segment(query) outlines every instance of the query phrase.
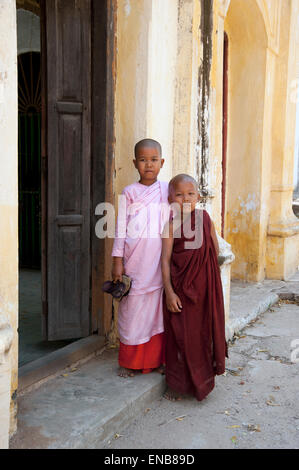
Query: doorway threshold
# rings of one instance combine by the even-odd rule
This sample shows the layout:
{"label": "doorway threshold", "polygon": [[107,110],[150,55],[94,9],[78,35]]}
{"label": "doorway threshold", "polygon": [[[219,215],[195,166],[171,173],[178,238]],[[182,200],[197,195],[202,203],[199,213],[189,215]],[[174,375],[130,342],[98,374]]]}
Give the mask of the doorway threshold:
{"label": "doorway threshold", "polygon": [[25,393],[60,373],[68,367],[73,366],[78,362],[83,360],[99,352],[105,348],[106,341],[104,336],[94,335],[89,336],[89,337],[81,339],[70,344],[31,362],[24,365],[19,368],[18,377],[18,395]]}

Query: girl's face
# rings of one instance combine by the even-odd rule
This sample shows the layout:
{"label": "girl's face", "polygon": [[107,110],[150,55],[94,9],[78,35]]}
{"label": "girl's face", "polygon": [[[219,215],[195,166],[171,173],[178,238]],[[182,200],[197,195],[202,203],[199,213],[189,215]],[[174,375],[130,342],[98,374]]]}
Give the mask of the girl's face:
{"label": "girl's face", "polygon": [[171,189],[169,197],[169,204],[174,202],[179,204],[182,212],[186,213],[191,212],[195,209],[196,205],[200,198],[198,191],[192,182],[184,181],[182,180],[176,184],[174,188]]}
{"label": "girl's face", "polygon": [[135,167],[138,171],[140,176],[140,183],[147,185],[149,185],[155,182],[160,171],[164,163],[164,159],[162,159],[158,149],[154,147],[141,147],[138,151],[136,158],[133,162],[134,162]]}

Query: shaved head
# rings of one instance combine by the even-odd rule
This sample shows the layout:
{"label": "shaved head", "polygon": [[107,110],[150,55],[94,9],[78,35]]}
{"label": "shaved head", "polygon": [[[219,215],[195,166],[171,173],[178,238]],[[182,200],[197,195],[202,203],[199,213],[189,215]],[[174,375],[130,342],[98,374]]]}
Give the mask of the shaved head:
{"label": "shaved head", "polygon": [[156,140],[146,138],[140,141],[136,144],[134,149],[135,157],[136,159],[141,148],[154,148],[158,149],[160,157],[162,157],[162,148],[159,142],[155,141]]}
{"label": "shaved head", "polygon": [[169,193],[170,193],[174,190],[175,190],[177,184],[181,182],[188,182],[193,184],[196,191],[198,191],[198,184],[195,179],[191,176],[186,174],[178,174],[180,175],[176,175],[174,178],[173,177],[169,183]]}

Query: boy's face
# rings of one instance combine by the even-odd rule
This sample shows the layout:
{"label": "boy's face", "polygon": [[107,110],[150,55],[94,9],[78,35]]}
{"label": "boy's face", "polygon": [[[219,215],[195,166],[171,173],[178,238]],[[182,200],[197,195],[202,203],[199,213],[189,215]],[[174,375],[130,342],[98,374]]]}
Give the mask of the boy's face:
{"label": "boy's face", "polygon": [[162,159],[158,148],[152,147],[142,147],[138,150],[135,161],[133,160],[135,167],[138,171],[140,176],[140,180],[142,183],[149,184],[156,181],[158,175],[164,163],[164,159]]}
{"label": "boy's face", "polygon": [[200,196],[198,191],[192,182],[188,181],[184,181],[182,180],[175,185],[175,187],[171,188],[168,200],[170,204],[174,202],[179,204],[182,212],[186,213],[190,212],[194,210],[198,201],[200,200]]}

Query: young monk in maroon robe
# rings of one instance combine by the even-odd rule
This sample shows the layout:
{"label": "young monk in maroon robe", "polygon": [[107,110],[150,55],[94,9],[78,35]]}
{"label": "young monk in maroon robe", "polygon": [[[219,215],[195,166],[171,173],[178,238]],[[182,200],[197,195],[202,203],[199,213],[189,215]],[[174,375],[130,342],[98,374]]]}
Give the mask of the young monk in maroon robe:
{"label": "young monk in maroon robe", "polygon": [[197,400],[202,400],[211,392],[215,385],[214,376],[225,373],[225,356],[228,357],[225,336],[225,323],[222,287],[218,259],[219,248],[214,225],[207,211],[195,209],[196,203],[200,200],[196,181],[188,175],[178,175],[169,182],[169,204],[177,203],[177,213],[165,230],[162,241],[162,269],[164,288],[164,325],[166,346],[165,357],[167,390],[163,396],[171,401],[181,399],[183,395],[190,394],[195,396]]}

